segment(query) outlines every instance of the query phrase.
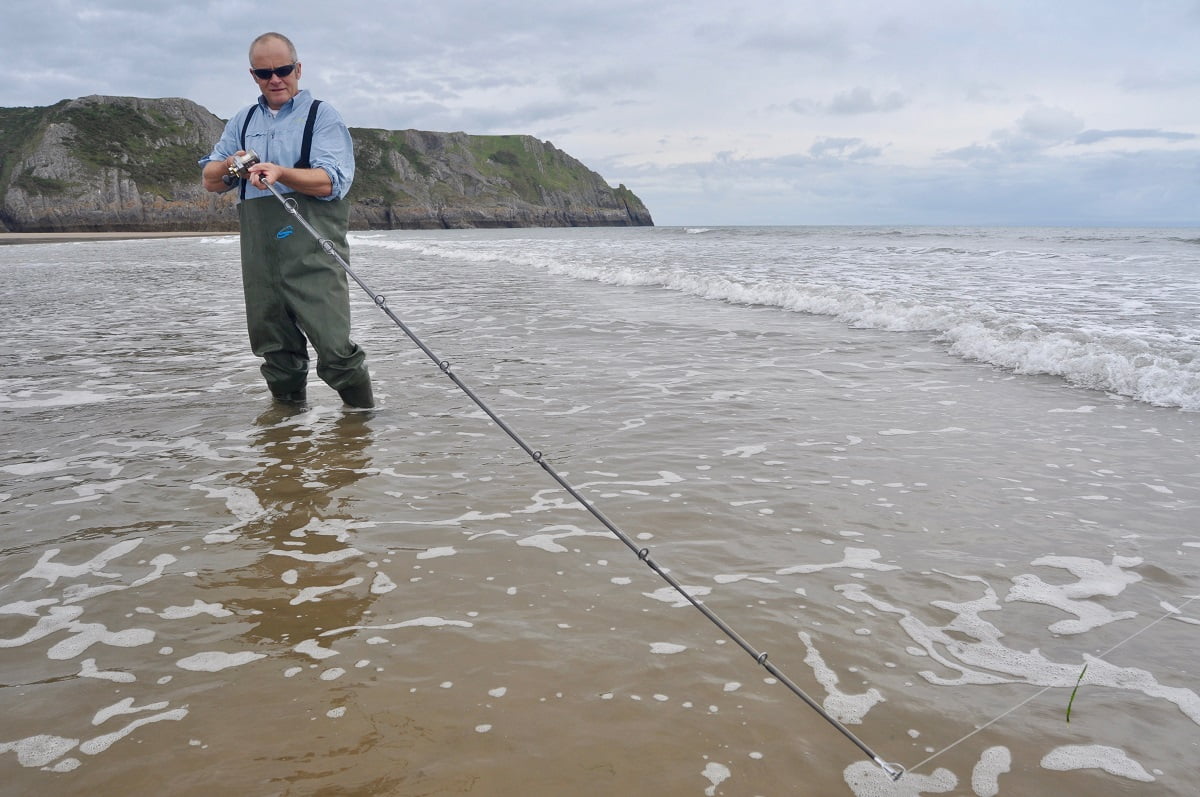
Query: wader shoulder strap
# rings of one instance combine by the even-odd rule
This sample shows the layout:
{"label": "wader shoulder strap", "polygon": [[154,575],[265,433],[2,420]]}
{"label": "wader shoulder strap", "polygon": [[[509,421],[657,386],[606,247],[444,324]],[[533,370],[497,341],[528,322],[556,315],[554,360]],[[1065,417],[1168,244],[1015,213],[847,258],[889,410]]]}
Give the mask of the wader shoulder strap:
{"label": "wader shoulder strap", "polygon": [[303,135],[302,148],[299,160],[295,163],[295,168],[311,168],[310,160],[312,141],[318,108],[321,102],[320,100],[312,100]]}
{"label": "wader shoulder strap", "polygon": [[[246,116],[241,130],[240,141],[240,149],[245,152],[246,146],[246,134],[252,118],[258,109],[258,105],[256,102],[250,109]],[[239,187],[240,195],[240,200],[245,200],[246,185],[246,181],[242,180]]]}

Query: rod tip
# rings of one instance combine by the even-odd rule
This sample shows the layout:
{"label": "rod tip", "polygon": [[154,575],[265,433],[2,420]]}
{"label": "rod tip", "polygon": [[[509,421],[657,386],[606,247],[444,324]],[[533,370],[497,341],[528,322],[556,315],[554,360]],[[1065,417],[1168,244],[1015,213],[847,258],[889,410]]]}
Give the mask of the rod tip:
{"label": "rod tip", "polygon": [[898,782],[905,773],[905,769],[900,765],[887,762],[877,758],[875,761],[890,778],[894,782]]}

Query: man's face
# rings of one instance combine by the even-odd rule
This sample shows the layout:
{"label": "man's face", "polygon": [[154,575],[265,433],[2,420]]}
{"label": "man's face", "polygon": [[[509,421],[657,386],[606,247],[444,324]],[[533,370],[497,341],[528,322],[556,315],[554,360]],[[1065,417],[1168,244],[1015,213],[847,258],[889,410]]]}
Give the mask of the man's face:
{"label": "man's face", "polygon": [[[263,95],[269,108],[276,111],[299,92],[298,81],[301,75],[301,66],[297,61],[293,71],[284,78],[274,74],[264,80],[251,72]],[[293,63],[287,46],[279,39],[269,38],[256,45],[251,54],[250,69],[273,69],[287,66]]]}

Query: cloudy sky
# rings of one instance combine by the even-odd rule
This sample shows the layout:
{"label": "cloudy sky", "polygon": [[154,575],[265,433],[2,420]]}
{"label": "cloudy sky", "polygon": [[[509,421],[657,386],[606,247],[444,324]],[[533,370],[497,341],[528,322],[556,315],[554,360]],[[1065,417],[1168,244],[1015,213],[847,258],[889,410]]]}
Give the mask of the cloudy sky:
{"label": "cloudy sky", "polygon": [[258,93],[245,67],[248,42],[261,31],[278,30],[293,38],[305,68],[301,85],[336,105],[350,126],[532,135],[550,141],[614,183],[624,183],[644,199],[659,225],[776,224],[892,224],[1200,226],[1200,0],[566,0],[340,0],[168,2],[161,0],[7,0],[0,24],[0,106],[39,106],[90,94],[189,98],[226,119]]}

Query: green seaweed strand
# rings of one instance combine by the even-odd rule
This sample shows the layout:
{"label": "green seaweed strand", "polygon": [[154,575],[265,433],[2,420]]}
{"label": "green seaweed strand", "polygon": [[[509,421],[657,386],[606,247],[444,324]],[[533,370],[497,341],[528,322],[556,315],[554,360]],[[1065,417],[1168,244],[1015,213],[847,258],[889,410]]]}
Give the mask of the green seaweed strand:
{"label": "green seaweed strand", "polygon": [[1071,720],[1071,716],[1072,706],[1084,676],[1087,670],[1087,665],[1085,664],[1078,678],[1067,705],[1066,714],[1066,722],[1069,724]]}

